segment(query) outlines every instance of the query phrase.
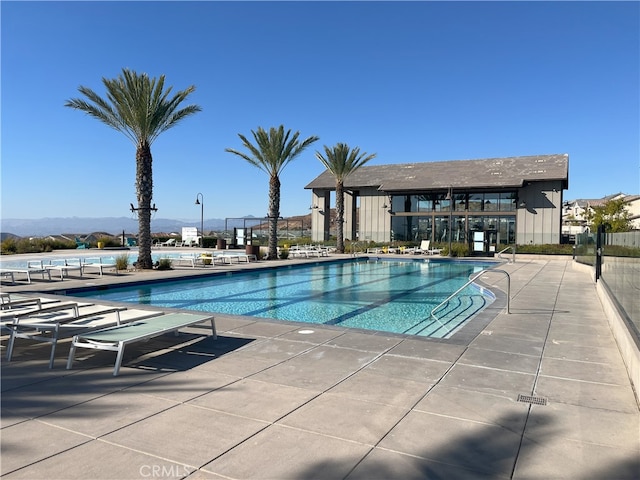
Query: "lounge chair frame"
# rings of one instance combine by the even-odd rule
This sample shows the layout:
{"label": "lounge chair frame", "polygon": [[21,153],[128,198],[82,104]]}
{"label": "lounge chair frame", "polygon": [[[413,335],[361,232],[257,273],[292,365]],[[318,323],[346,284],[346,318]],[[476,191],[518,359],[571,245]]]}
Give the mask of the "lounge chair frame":
{"label": "lounge chair frame", "polygon": [[170,313],[145,320],[131,322],[123,325],[94,331],[86,334],[78,335],[73,337],[66,368],[71,370],[77,348],[86,348],[111,351],[117,352],[113,376],[118,376],[126,346],[135,343],[153,338],[171,332],[177,333],[179,329],[208,321],[210,320],[213,339],[217,338],[214,316],[208,315],[182,313]]}

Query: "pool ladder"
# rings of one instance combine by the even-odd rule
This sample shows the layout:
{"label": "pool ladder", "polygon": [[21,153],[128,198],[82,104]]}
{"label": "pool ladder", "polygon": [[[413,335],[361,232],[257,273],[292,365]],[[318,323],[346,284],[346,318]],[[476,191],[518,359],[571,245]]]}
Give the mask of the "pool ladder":
{"label": "pool ladder", "polygon": [[364,251],[361,247],[360,242],[352,242],[351,245],[351,256],[353,257],[357,257],[359,253],[360,254],[364,253]]}
{"label": "pool ladder", "polygon": [[457,290],[453,293],[437,306],[431,310],[430,316],[440,323],[440,320],[435,314],[436,311],[449,303],[451,299],[452,299],[468,286],[473,283],[476,279],[483,275],[494,272],[499,272],[504,274],[507,278],[507,314],[510,314],[510,275],[506,271],[498,269],[491,269],[489,270],[484,270],[473,276],[470,280]]}

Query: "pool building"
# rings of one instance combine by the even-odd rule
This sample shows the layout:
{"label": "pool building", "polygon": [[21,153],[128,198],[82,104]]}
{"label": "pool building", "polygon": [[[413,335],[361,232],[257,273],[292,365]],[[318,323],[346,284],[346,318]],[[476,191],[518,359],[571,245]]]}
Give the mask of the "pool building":
{"label": "pool building", "polygon": [[[380,242],[431,240],[432,244],[467,243],[474,254],[490,253],[510,244],[559,244],[561,239],[563,193],[568,187],[568,154],[552,154],[531,156],[363,166],[345,179],[345,239]],[[332,226],[329,212],[335,192],[335,178],[326,170],[304,188],[312,190],[311,220],[313,241],[328,240]]]}

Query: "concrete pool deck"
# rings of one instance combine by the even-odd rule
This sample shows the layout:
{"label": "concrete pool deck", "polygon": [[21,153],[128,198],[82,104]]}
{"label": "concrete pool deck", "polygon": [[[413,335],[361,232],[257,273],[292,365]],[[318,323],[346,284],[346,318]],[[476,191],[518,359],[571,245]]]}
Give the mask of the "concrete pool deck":
{"label": "concrete pool deck", "polygon": [[[591,276],[568,259],[517,258],[515,263],[499,266],[511,275],[511,315],[503,309],[468,346],[419,338],[217,315],[218,340],[208,338],[206,326],[190,328],[178,337],[166,336],[129,348],[119,377],[112,377],[114,354],[79,352],[73,371],[64,368],[69,345],[59,344],[55,369],[48,370],[48,346],[17,342],[13,362],[5,362],[6,340],[3,336],[2,383],[2,477],[8,479],[139,479],[143,478],[234,479],[476,479],[640,479],[640,414],[635,395]],[[8,292],[54,292],[66,287],[208,273],[212,270],[184,268],[169,272],[145,272],[34,282],[30,285],[2,286]],[[259,262],[214,268],[261,268],[278,262]],[[498,275],[482,281],[505,289],[505,279]]]}

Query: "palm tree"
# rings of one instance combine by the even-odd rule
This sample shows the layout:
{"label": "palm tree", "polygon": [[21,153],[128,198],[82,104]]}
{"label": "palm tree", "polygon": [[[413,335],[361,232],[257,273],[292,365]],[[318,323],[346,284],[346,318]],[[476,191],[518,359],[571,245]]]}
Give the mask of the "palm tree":
{"label": "palm tree", "polygon": [[198,105],[189,105],[183,108],[179,108],[183,101],[196,89],[193,85],[169,98],[172,87],[164,89],[165,75],[151,79],[144,73],[140,75],[128,69],[123,69],[122,73],[117,79],[101,79],[107,91],[106,99],[101,97],[88,87],[80,86],[78,90],[86,99],[73,98],[66,102],[65,106],[80,110],[120,132],[126,135],[136,145],[136,189],[138,204],[137,208],[132,206],[132,211],[137,211],[139,224],[139,256],[137,264],[138,268],[149,269],[153,268],[151,253],[151,212],[157,209],[151,205],[153,193],[151,144],[163,132],[176,125],[183,119],[201,110]]}
{"label": "palm tree", "polygon": [[269,175],[269,203],[268,210],[269,232],[268,259],[277,259],[277,228],[280,215],[280,181],[279,176],[285,166],[293,160],[311,144],[320,138],[316,136],[311,136],[301,142],[298,140],[300,133],[296,132],[291,136],[291,130],[284,131],[284,126],[280,124],[279,128],[271,127],[269,133],[260,127],[255,131],[251,131],[255,141],[255,146],[245,136],[238,134],[244,146],[250,153],[245,153],[229,148],[225,150],[240,157]]}
{"label": "palm tree", "polygon": [[344,182],[348,175],[352,173],[375,157],[376,153],[368,155],[364,151],[361,155],[359,148],[350,149],[348,145],[343,143],[338,143],[332,148],[324,146],[326,157],[316,151],[316,157],[336,179],[336,230],[337,242],[336,249],[338,253],[344,253],[343,223],[344,213]]}

